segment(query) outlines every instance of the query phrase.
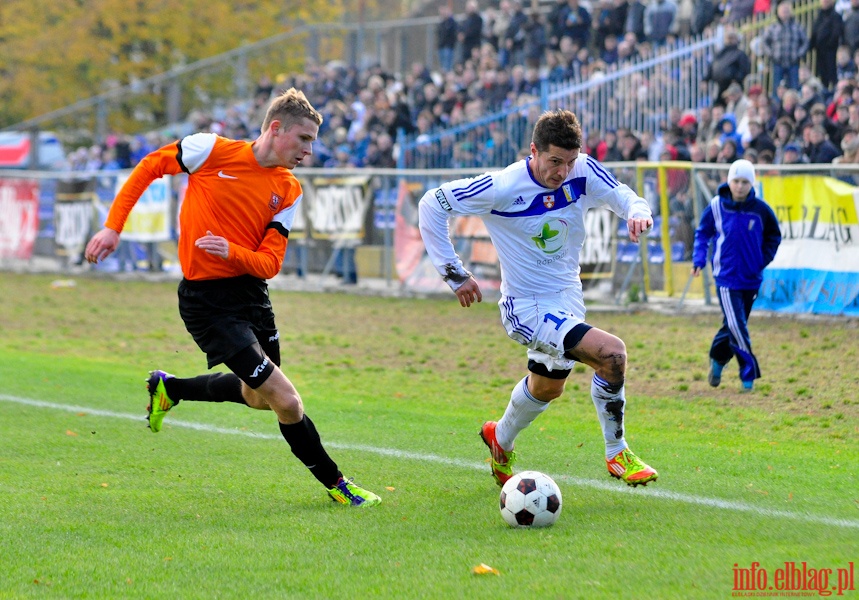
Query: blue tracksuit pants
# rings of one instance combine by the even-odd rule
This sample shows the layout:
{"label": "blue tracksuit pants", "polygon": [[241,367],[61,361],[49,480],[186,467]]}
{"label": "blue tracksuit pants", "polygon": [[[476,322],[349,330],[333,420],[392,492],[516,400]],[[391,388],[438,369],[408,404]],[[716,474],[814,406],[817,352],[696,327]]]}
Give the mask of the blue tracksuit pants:
{"label": "blue tracksuit pants", "polygon": [[753,304],[757,297],[758,290],[733,290],[726,287],[716,286],[723,315],[723,325],[716,334],[713,340],[710,351],[710,358],[723,365],[730,361],[735,355],[739,364],[739,372],[741,381],[753,381],[761,376],[758,362],[752,351],[750,336],[748,328],[748,320]]}

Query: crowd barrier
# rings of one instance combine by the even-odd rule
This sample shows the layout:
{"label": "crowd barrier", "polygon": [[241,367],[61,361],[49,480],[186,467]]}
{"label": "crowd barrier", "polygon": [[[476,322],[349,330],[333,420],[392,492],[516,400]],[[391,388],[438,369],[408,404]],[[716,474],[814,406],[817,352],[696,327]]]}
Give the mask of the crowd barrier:
{"label": "crowd barrier", "polygon": [[[370,170],[296,169],[306,195],[292,231],[283,270],[301,276],[309,273],[338,274],[350,283],[361,277],[379,277],[413,292],[432,292],[447,289],[427,259],[417,226],[417,204],[424,191],[450,179],[479,174],[479,170]],[[757,308],[788,312],[859,316],[859,221],[857,217],[857,190],[853,177],[859,177],[859,165],[768,165],[759,167],[757,193],[774,209],[782,228],[783,241],[774,261],[765,271]],[[716,301],[710,277],[690,279],[693,233],[702,211],[726,175],[728,165],[679,162],[606,163],[616,175],[651,203],[656,223],[643,245],[627,241],[624,223],[607,210],[592,210],[586,217],[587,236],[581,257],[583,285],[621,303],[659,297],[704,298],[708,304]],[[128,171],[75,172],[0,171],[0,266],[41,256],[58,258],[62,264],[80,265],[85,242],[102,224],[114,196],[128,176]],[[137,269],[176,270],[177,211],[184,195],[187,177],[174,175],[152,183],[131,214],[118,251],[95,269],[110,271]],[[454,243],[465,263],[487,290],[497,290],[501,281],[497,257],[484,224],[476,217],[456,218],[450,226]]]}

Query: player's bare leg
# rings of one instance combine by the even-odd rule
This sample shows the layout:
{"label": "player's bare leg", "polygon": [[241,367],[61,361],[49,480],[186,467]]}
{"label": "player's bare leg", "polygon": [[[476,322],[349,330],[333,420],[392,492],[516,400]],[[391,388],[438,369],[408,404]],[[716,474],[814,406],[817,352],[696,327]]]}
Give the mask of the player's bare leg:
{"label": "player's bare leg", "polygon": [[658,472],[639,459],[629,448],[624,438],[624,420],[625,398],[624,389],[626,362],[627,358],[625,344],[620,338],[596,328],[592,328],[582,338],[578,345],[567,352],[571,357],[592,367],[595,372],[591,387],[591,394],[602,428],[606,449],[605,456],[608,472],[612,477],[621,479],[631,486],[644,485],[658,478]]}

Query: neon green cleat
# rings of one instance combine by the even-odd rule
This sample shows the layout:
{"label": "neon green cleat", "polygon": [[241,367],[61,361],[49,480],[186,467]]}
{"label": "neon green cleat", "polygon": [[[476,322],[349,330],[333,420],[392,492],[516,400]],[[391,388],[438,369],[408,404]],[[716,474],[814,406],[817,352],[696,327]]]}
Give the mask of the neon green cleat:
{"label": "neon green cleat", "polygon": [[352,479],[341,478],[336,486],[328,489],[328,493],[333,501],[348,505],[355,507],[368,507],[380,504],[382,500],[379,496],[354,484]]}
{"label": "neon green cleat", "polygon": [[621,479],[629,485],[634,487],[638,485],[645,485],[649,482],[654,481],[658,478],[658,472],[639,459],[629,448],[626,448],[611,459],[606,459],[607,467],[610,475],[615,478]]}
{"label": "neon green cleat", "polygon": [[497,423],[493,421],[487,421],[482,426],[480,433],[481,438],[490,450],[491,460],[491,470],[494,478],[499,486],[503,486],[513,475],[513,465],[516,460],[516,454],[512,449],[508,451],[502,448],[498,443],[496,437],[496,429]]}
{"label": "neon green cleat", "polygon": [[150,403],[147,407],[149,428],[154,434],[161,430],[163,420],[167,412],[177,404],[166,393],[165,381],[173,376],[161,370],[155,370],[150,372],[150,376],[147,380],[147,388],[149,392],[150,399]]}

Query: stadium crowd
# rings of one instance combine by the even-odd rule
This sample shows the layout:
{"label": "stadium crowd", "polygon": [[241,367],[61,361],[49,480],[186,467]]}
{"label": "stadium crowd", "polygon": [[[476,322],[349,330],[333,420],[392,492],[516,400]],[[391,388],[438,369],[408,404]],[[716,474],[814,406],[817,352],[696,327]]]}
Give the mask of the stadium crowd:
{"label": "stadium crowd", "polygon": [[[266,105],[274,92],[293,86],[304,91],[325,119],[307,167],[396,167],[396,134],[428,135],[537,98],[543,81],[559,82],[620,69],[634,61],[671,48],[698,34],[718,36],[722,41],[701,86],[699,106],[691,110],[669,109],[662,129],[655,133],[627,129],[588,132],[586,150],[602,161],[683,160],[729,164],[740,156],[761,164],[859,162],[859,87],[856,80],[859,61],[859,0],[836,9],[834,0],[821,0],[810,34],[793,18],[790,0],[773,5],[767,0],[700,1],[682,0],[560,0],[547,12],[526,11],[520,0],[502,0],[481,12],[476,0],[468,0],[464,14],[455,16],[443,2],[437,31],[438,71],[417,62],[405,73],[389,73],[377,65],[361,69],[338,62],[308,65],[304,73],[261,77],[251,98],[192,112],[184,123],[164,131],[135,136],[113,133],[100,145],[76,150],[69,156],[72,168],[88,170],[129,168],[154,148],[195,131],[210,131],[241,140],[255,137]],[[527,152],[527,141],[499,134],[488,153],[460,144],[452,150],[448,166],[494,167]],[[776,16],[776,20],[744,50],[734,25],[755,14]],[[749,77],[752,60],[768,60],[778,82],[771,95]],[[814,71],[799,64],[814,50]]]}

